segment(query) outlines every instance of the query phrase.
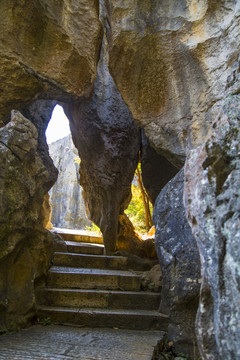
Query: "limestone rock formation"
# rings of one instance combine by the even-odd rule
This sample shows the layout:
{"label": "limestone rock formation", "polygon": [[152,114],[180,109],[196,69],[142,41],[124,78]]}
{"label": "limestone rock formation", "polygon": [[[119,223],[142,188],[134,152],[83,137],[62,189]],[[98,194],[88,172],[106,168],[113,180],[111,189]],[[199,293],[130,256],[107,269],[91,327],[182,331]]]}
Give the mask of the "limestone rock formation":
{"label": "limestone rock formation", "polygon": [[18,108],[27,102],[42,96],[57,100],[69,99],[69,95],[77,97],[90,92],[96,75],[96,67],[102,35],[102,28],[98,16],[98,2],[94,0],[82,0],[72,1],[66,0],[59,2],[48,0],[28,2],[15,0],[13,1],[3,0],[0,4],[1,37],[0,48],[0,90],[1,94],[0,107],[0,120],[9,120],[9,111],[13,108]]}
{"label": "limestone rock formation", "polygon": [[239,40],[240,33],[239,6],[239,1],[215,1],[209,0],[189,1],[185,0],[178,2],[172,0],[154,1],[148,0],[144,1],[132,0],[125,2],[121,0],[107,0],[107,16],[109,27],[109,61],[110,71],[123,98],[135,119],[139,121],[152,145],[156,149],[177,167],[181,168],[188,150],[202,143],[206,136],[224,95],[224,85],[230,72],[231,66],[237,59],[240,47]]}
{"label": "limestone rock formation", "polygon": [[50,203],[50,198],[48,193],[47,192],[44,196],[44,199],[42,205],[41,211],[42,223],[44,228],[49,230],[53,229],[53,225],[51,221],[52,215],[52,209]]}
{"label": "limestone rock formation", "polygon": [[51,234],[42,228],[41,207],[46,189],[54,177],[54,173],[49,173],[47,168],[44,164],[38,151],[38,132],[36,127],[27,119],[18,112],[13,110],[11,120],[6,126],[0,129],[0,150],[1,154],[0,161],[0,255],[0,328],[9,327],[11,323],[21,324],[34,315],[34,306],[35,302],[34,287],[35,283],[45,275],[48,268],[53,245],[53,240]]}
{"label": "limestone rock formation", "polygon": [[[240,85],[239,76],[240,28],[240,0],[164,0],[160,1],[146,0],[99,0],[64,0],[14,1],[1,0],[0,5],[0,127],[0,258],[0,320],[2,324],[25,321],[34,311],[34,285],[43,278],[50,258],[52,235],[42,228],[41,208],[44,196],[56,179],[56,171],[48,154],[44,133],[54,101],[63,102],[70,119],[73,138],[82,159],[81,172],[85,202],[90,218],[100,226],[103,231],[108,254],[114,249],[119,217],[129,201],[130,185],[137,162],[140,145],[140,133],[134,122],[143,128],[151,146],[178,170],[182,167],[187,157],[185,195],[188,218],[199,247],[202,267],[202,284],[197,324],[199,349],[204,360],[239,359],[239,162],[239,132],[238,113]],[[171,248],[177,260],[176,267],[170,255],[170,268],[177,270],[170,279],[163,262],[163,300],[165,286],[185,277],[188,271],[184,266],[181,274],[178,259],[185,254],[182,245],[188,238],[182,229],[184,210],[180,205],[181,191],[176,194],[176,187],[169,193],[164,187],[160,196],[164,198],[169,194],[171,201],[164,202],[169,208],[169,213],[176,222],[171,239],[166,239],[164,247]],[[180,344],[186,336],[185,332],[173,333],[179,328],[178,310],[182,310],[182,322],[188,322],[191,302],[186,304],[192,283],[187,282],[182,288],[183,302],[172,297],[177,288],[169,295],[170,321],[169,333]],[[165,211],[157,200],[155,211],[156,218]],[[103,26],[105,30],[104,45],[99,63]],[[216,123],[213,122],[225,99],[226,103]],[[10,122],[11,109],[21,110],[24,117],[15,112]],[[171,245],[179,235],[176,251]],[[156,232],[162,236],[164,229]],[[194,268],[191,277],[196,274]]]}
{"label": "limestone rock formation", "polygon": [[169,162],[166,158],[158,154],[154,148],[152,148],[150,144],[143,131],[142,130],[141,153],[141,164],[142,178],[144,186],[153,205],[154,204],[159,193],[164,186],[176,175],[178,171],[176,167]]}
{"label": "limestone rock formation", "polygon": [[42,189],[45,195],[55,182],[57,178],[57,171],[50,156],[49,155],[48,146],[46,142],[46,138],[45,134],[47,126],[52,114],[52,112],[56,103],[55,101],[43,100],[37,100],[32,102],[23,108],[21,112],[28,119],[34,124],[37,130],[38,134],[37,151],[48,173],[48,181],[42,185],[45,187]]}
{"label": "limestone rock formation", "polygon": [[86,217],[84,203],[82,195],[82,189],[79,183],[79,164],[74,160],[79,157],[77,150],[73,144],[71,135],[70,135],[49,145],[49,153],[55,166],[59,170],[58,178],[56,182],[49,192],[50,196],[50,202],[52,209],[52,215],[51,220],[55,228],[56,227],[70,229],[84,229],[86,225],[90,227],[91,223]]}
{"label": "limestone rock formation", "polygon": [[137,256],[142,258],[155,259],[157,256],[154,244],[154,239],[150,238],[143,240],[139,237],[135,231],[134,227],[128,216],[124,213],[123,215],[119,215],[118,220],[118,232],[116,242],[116,251],[123,251]]}
{"label": "limestone rock formation", "polygon": [[195,319],[199,302],[200,282],[201,277],[200,270],[200,263],[199,254],[196,241],[192,234],[191,228],[188,223],[183,202],[184,173],[183,169],[163,188],[158,197],[154,209],[153,219],[156,227],[155,240],[155,244],[157,253],[162,271],[163,279],[160,312],[170,315],[170,321],[168,329],[168,334],[169,340],[173,342],[175,353],[181,352],[194,356],[194,347],[197,353],[197,344],[195,336]]}
{"label": "limestone rock formation", "polygon": [[151,290],[150,291],[158,292],[161,291],[162,283],[162,272],[161,268],[159,264],[156,264],[147,272],[143,274],[142,279],[141,286],[143,290],[147,291]]}
{"label": "limestone rock formation", "polygon": [[108,60],[106,40],[103,45],[97,71],[97,76],[94,88],[94,93],[90,99],[82,99],[76,103],[70,104],[64,107],[70,122],[70,126],[72,133],[73,141],[78,150],[81,159],[80,170],[80,183],[83,188],[83,193],[87,215],[95,224],[99,226],[103,235],[103,239],[106,253],[109,254],[115,250],[116,240],[118,229],[118,217],[123,214],[124,209],[128,206],[131,194],[131,184],[138,161],[138,155],[140,147],[140,132],[138,128],[134,123],[131,115],[112,79],[107,67]]}
{"label": "limestone rock formation", "polygon": [[[199,346],[203,359],[238,359],[240,355],[239,341],[240,335],[240,287],[240,254],[239,250],[240,236],[240,199],[239,195],[240,181],[240,95],[232,95],[227,98],[223,107],[213,126],[212,134],[201,147],[191,151],[187,159],[185,171],[186,176],[185,193],[185,200],[188,211],[188,218],[199,247],[202,267],[202,282],[200,303],[196,325]],[[238,80],[240,73],[240,65],[236,74]]]}

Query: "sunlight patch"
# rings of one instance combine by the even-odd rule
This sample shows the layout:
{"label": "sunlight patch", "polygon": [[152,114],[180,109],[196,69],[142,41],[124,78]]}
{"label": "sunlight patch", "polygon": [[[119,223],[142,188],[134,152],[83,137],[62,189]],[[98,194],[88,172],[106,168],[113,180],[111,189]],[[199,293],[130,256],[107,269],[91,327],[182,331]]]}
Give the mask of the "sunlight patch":
{"label": "sunlight patch", "polygon": [[69,121],[64,112],[62,107],[60,105],[56,105],[53,110],[51,119],[46,130],[46,135],[47,143],[49,144],[56,141],[69,135],[70,133]]}

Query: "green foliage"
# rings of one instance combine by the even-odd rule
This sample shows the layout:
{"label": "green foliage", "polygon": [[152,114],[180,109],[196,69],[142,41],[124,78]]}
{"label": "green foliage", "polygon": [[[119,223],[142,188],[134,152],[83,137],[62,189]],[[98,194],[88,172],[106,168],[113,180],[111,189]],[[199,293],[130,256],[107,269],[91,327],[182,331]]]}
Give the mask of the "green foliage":
{"label": "green foliage", "polygon": [[152,282],[148,284],[148,289],[151,291],[153,291],[155,286],[155,284],[156,283]]}
{"label": "green foliage", "polygon": [[0,329],[0,335],[3,335],[9,333],[9,329],[7,328],[2,328],[4,329]]}
{"label": "green foliage", "polygon": [[101,232],[100,228],[94,223],[92,223],[91,226],[86,226],[85,229],[90,232],[98,235],[102,235]]}
{"label": "green foliage", "polygon": [[44,326],[52,324],[51,323],[51,318],[49,317],[44,318],[38,319],[38,323]]}
{"label": "green foliage", "polygon": [[[134,226],[136,231],[140,233],[144,233],[148,231],[147,230],[145,220],[145,215],[143,201],[140,189],[137,185],[132,184],[131,191],[132,189],[132,199],[127,209],[125,212],[130,219]],[[152,215],[152,206],[150,203],[150,209]]]}
{"label": "green foliage", "polygon": [[14,322],[13,321],[9,324],[11,325],[7,328],[8,327],[1,329],[0,330],[0,335],[8,334],[9,333],[18,331],[19,329],[18,325]]}

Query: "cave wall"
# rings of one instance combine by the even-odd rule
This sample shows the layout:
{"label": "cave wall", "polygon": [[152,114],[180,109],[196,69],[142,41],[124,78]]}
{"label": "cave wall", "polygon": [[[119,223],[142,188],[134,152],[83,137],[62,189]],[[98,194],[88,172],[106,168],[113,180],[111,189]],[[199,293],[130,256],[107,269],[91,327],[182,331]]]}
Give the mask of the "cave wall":
{"label": "cave wall", "polygon": [[[0,160],[1,164],[0,181],[0,330],[24,324],[35,315],[35,284],[46,276],[52,254],[54,241],[50,233],[43,228],[42,224],[41,211],[44,195],[56,179],[57,173],[50,159],[45,163],[42,159],[39,149],[40,142],[36,126],[19,112],[14,109],[11,114],[11,121],[4,127],[0,129],[0,147],[1,155]],[[51,115],[51,106],[47,105],[47,112]]]}
{"label": "cave wall", "polygon": [[225,95],[224,87],[232,65],[237,59],[239,52],[239,4],[238,0],[228,1],[203,0],[195,1],[180,0],[176,4],[175,0],[153,1],[149,0],[145,1],[133,0],[126,2],[119,0],[107,0],[107,15],[109,26],[109,68],[115,82],[124,100],[128,106],[133,116],[141,125],[154,148],[163,155],[179,169],[184,163],[188,150],[202,143],[206,136]]}
{"label": "cave wall", "polygon": [[173,179],[168,182],[158,195],[154,208],[153,219],[156,228],[155,241],[155,245],[159,261],[162,271],[162,284],[161,301],[159,311],[168,315],[170,319],[168,330],[168,338],[172,343],[173,349],[175,353],[184,353],[193,356],[199,356],[198,352],[197,341],[195,334],[195,320],[199,302],[199,297],[201,277],[200,261],[198,247],[187,219],[186,213],[183,200],[184,180],[184,169],[182,168]]}
{"label": "cave wall", "polygon": [[[239,149],[240,131],[240,96],[236,94],[226,98],[224,105],[215,122],[213,132],[201,147],[191,151],[188,156],[185,169],[185,200],[189,221],[198,244],[202,267],[202,281],[200,301],[196,323],[196,328],[199,346],[204,359],[238,359],[240,355],[239,345],[240,327],[240,311],[239,307],[240,295],[240,255],[239,251],[240,229],[240,202],[239,197],[240,175]],[[238,67],[240,71],[240,61]]]}
{"label": "cave wall", "polygon": [[[16,326],[26,324],[35,314],[35,285],[44,279],[48,268],[55,241],[53,236],[43,228],[42,222],[45,221],[42,211],[44,196],[56,180],[57,172],[48,153],[48,149],[45,138],[45,132],[55,101],[72,101],[80,96],[91,92],[95,78],[102,36],[102,26],[99,20],[98,1],[30,1],[12,1],[2,0],[0,4],[0,20],[1,24],[0,45],[0,98],[1,162],[0,179],[1,183],[0,202],[0,320],[1,329],[10,328],[14,322]],[[16,112],[10,113],[12,109],[18,109],[22,113]]]}
{"label": "cave wall", "polygon": [[99,55],[102,33],[102,27],[98,15],[98,2],[94,0],[60,1],[50,0],[30,1],[32,2],[13,0],[14,1],[3,0],[0,4],[1,37],[0,46],[0,90],[1,94],[0,105],[0,118],[2,124],[10,119],[10,110],[21,107],[27,102],[42,96],[56,100],[66,100],[78,97],[91,91],[96,74],[96,66]]}
{"label": "cave wall", "polygon": [[[133,121],[142,127],[152,147],[178,170],[186,161],[185,171],[185,207],[188,219],[199,248],[202,271],[202,281],[197,323],[197,337],[202,359],[237,359],[239,355],[238,344],[239,262],[238,253],[239,245],[238,164],[237,139],[238,133],[239,75],[240,4],[238,0],[182,0],[178,2],[171,0],[156,1],[152,0],[106,0],[96,1],[44,1],[23,2],[2,0],[0,4],[1,36],[0,47],[0,82],[1,170],[0,177],[1,183],[0,219],[1,233],[0,310],[3,323],[19,316],[19,322],[34,312],[34,295],[27,301],[28,307],[16,300],[17,296],[26,296],[33,283],[43,276],[49,260],[51,244],[49,233],[42,229],[40,211],[44,193],[53,183],[55,171],[47,155],[44,137],[45,111],[36,101],[62,100],[71,123],[72,136],[82,159],[81,173],[87,210],[90,216],[103,230],[108,253],[115,248],[109,234],[116,236],[118,229],[118,217],[129,201],[129,189],[140,146],[139,131]],[[101,59],[98,65],[104,27],[105,31]],[[24,117],[17,112],[9,113],[13,109],[20,109]],[[44,254],[41,261],[36,255],[40,253]],[[27,217],[19,215],[27,209]],[[29,265],[24,274],[24,263]],[[18,194],[24,194],[17,202]],[[216,118],[225,101],[225,106]],[[91,191],[95,185],[97,191]],[[233,98],[225,99],[232,94]]]}

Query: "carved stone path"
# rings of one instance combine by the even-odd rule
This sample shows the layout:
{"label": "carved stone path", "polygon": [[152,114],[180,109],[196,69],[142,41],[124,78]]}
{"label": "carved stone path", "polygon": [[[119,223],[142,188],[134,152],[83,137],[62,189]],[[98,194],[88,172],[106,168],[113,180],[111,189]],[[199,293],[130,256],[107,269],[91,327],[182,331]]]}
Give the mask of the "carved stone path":
{"label": "carved stone path", "polygon": [[[161,297],[160,293],[142,290],[142,276],[153,266],[151,262],[138,261],[124,256],[109,256],[103,255],[103,245],[66,240],[67,252],[54,252],[53,265],[48,271],[47,284],[37,290],[37,315],[39,319],[50,318],[51,322],[60,325],[77,325],[83,327],[100,328],[113,328],[139,330],[153,330],[166,331],[169,319],[167,315],[159,313],[158,309]],[[67,237],[72,239],[70,232]],[[84,240],[82,235],[80,241]]]}
{"label": "carved stone path", "polygon": [[39,325],[35,325],[27,329],[22,330],[18,332],[0,336],[0,360],[82,360],[155,360],[157,357],[157,348],[160,347],[164,333],[157,331],[144,331],[112,329],[94,329],[55,325],[49,325],[45,326]]}

